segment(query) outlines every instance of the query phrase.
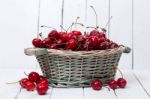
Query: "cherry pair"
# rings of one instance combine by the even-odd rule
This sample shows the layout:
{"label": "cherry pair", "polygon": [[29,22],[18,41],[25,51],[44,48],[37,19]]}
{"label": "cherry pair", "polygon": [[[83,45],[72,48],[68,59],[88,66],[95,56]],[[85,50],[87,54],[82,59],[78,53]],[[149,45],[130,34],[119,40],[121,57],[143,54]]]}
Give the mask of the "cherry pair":
{"label": "cherry pair", "polygon": [[44,76],[40,75],[36,72],[31,72],[30,74],[29,72],[28,78],[22,78],[19,82],[22,88],[28,89],[26,90],[29,91],[33,91],[35,88],[36,90],[37,91],[39,95],[43,95],[46,94],[47,90],[48,92],[48,81]]}

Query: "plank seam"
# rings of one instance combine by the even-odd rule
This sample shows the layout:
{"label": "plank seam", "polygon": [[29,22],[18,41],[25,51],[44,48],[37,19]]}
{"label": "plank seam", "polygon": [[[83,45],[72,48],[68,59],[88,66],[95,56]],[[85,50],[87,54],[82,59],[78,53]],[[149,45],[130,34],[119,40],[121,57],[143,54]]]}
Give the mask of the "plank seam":
{"label": "plank seam", "polygon": [[135,71],[132,71],[133,75],[135,78],[139,83],[142,88],[145,92],[150,99],[150,95],[143,85],[134,72]]}

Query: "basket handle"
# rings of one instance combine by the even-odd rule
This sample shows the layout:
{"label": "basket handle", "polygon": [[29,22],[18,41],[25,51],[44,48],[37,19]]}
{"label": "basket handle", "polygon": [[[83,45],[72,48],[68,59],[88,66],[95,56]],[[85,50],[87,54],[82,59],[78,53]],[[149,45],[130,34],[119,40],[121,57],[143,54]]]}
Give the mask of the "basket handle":
{"label": "basket handle", "polygon": [[131,52],[131,48],[123,45],[119,45],[122,47],[123,53],[130,53]]}
{"label": "basket handle", "polygon": [[26,48],[25,50],[24,48],[24,53],[29,56],[36,55],[36,56],[40,55],[44,55],[48,53],[47,49],[43,48]]}

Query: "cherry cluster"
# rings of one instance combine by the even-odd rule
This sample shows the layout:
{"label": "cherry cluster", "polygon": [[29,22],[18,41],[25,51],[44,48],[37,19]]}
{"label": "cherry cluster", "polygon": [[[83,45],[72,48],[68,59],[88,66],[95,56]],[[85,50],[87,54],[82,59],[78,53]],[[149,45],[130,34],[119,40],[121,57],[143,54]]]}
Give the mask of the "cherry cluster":
{"label": "cherry cluster", "polygon": [[95,29],[93,30],[88,33],[83,35],[80,31],[74,30],[68,33],[67,31],[59,32],[57,30],[53,30],[47,35],[49,36],[43,39],[43,40],[39,38],[34,38],[32,41],[33,46],[41,48],[58,49],[68,50],[79,51],[84,51],[97,50],[101,50],[117,48],[118,46],[118,44],[112,41],[106,37],[105,32],[101,31],[98,31],[98,29]]}
{"label": "cherry cluster", "polygon": [[[125,88],[127,84],[127,82],[124,78],[120,78],[116,81],[117,80],[110,80],[108,83],[109,88],[114,90],[118,88],[118,87],[121,88]],[[93,80],[91,84],[91,87],[95,90],[101,90],[102,88],[102,81],[97,79],[98,80]]]}
{"label": "cherry cluster", "polygon": [[47,93],[48,89],[48,81],[44,76],[40,75],[36,72],[31,72],[30,74],[29,72],[28,78],[22,78],[19,82],[19,83],[23,89],[24,88],[28,90],[26,91],[32,91],[36,89],[39,95],[43,95]]}

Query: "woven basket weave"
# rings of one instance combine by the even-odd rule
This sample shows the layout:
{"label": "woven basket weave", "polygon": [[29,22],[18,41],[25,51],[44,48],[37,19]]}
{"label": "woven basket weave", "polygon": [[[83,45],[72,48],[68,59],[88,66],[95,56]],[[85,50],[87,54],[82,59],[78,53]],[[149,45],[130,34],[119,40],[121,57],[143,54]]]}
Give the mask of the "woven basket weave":
{"label": "woven basket weave", "polygon": [[35,55],[39,63],[44,76],[46,76],[48,79],[50,83],[50,86],[55,87],[89,87],[92,80],[97,79],[103,80],[102,81],[105,86],[107,84],[109,80],[114,79],[116,71],[118,64],[120,58],[122,53],[125,52],[125,53],[129,52],[126,47],[120,46],[119,48],[104,50],[84,51],[76,51],[58,50],[54,49],[34,48],[29,48],[25,49],[25,54],[28,55]]}

